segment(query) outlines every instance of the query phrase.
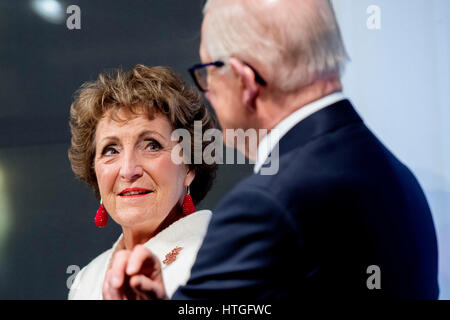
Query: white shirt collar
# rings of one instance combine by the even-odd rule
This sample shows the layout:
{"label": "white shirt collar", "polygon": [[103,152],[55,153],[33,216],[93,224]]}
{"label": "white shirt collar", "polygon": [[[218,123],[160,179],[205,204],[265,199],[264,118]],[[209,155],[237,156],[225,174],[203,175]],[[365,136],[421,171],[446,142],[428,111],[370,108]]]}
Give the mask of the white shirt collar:
{"label": "white shirt collar", "polygon": [[269,132],[261,141],[258,146],[257,157],[254,167],[254,174],[258,173],[266,161],[273,149],[284,135],[296,125],[304,119],[316,112],[346,98],[342,92],[336,92],[313,102],[302,107],[284,119]]}

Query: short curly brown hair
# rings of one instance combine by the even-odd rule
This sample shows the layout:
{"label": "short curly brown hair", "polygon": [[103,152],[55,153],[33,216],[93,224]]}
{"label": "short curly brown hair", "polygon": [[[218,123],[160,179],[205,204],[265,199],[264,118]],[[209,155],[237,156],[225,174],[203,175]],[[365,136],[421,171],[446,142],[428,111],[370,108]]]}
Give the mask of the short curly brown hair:
{"label": "short curly brown hair", "polygon": [[[75,98],[70,108],[71,145],[68,151],[68,155],[72,169],[76,176],[92,187],[96,196],[100,197],[99,189],[94,168],[95,146],[95,135],[97,124],[108,110],[115,110],[124,109],[136,114],[142,114],[143,110],[151,119],[155,112],[166,116],[174,129],[184,128],[190,132],[191,140],[191,155],[194,156],[194,146],[202,144],[202,152],[208,144],[204,141],[194,143],[194,121],[201,121],[203,130],[217,128],[217,122],[204,103],[200,93],[195,89],[186,85],[181,78],[165,67],[149,67],[142,65],[137,65],[126,73],[119,69],[109,74],[100,74],[96,81],[84,83],[75,94]],[[202,200],[211,187],[216,174],[217,164],[207,164],[203,162],[196,165],[192,160],[189,168],[195,170],[195,177],[190,187],[191,196],[196,204]]]}

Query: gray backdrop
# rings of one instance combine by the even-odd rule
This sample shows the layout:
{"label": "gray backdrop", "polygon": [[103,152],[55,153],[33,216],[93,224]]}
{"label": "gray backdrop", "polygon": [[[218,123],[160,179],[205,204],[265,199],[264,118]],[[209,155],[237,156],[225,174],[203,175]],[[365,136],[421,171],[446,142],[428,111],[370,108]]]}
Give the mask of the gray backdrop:
{"label": "gray backdrop", "polygon": [[[93,221],[98,204],[89,188],[74,178],[67,156],[70,138],[68,125],[69,109],[75,90],[85,81],[95,79],[100,71],[117,67],[127,69],[137,64],[170,66],[187,81],[191,83],[186,68],[199,61],[198,52],[203,0],[80,0],[0,0],[0,299],[66,299],[68,291],[66,282],[73,273],[67,273],[69,265],[85,266],[92,259],[111,246],[121,232],[120,227],[111,221],[105,229],[96,228]],[[221,197],[238,181],[251,172],[251,165],[220,166],[217,179],[212,190],[199,208],[213,208]],[[81,8],[81,30],[69,30],[66,25],[67,17],[66,8],[74,3]]]}

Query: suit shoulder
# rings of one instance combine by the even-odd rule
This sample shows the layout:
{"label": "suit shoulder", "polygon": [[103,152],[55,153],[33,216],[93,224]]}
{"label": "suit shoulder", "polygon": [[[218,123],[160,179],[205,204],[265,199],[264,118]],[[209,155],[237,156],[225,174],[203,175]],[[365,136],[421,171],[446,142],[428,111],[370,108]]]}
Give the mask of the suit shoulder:
{"label": "suit shoulder", "polygon": [[273,197],[270,191],[270,186],[273,180],[278,178],[274,176],[261,176],[257,174],[253,174],[240,182],[224,197],[222,202],[227,200],[238,201],[242,201],[247,202],[256,199],[261,199],[274,200],[274,203],[278,202]]}
{"label": "suit shoulder", "polygon": [[255,174],[242,181],[222,199],[214,211],[212,218],[212,222],[210,226],[216,226],[216,224],[224,225],[232,225],[238,223],[252,222],[253,226],[257,224],[271,226],[287,226],[290,230],[292,227],[290,221],[290,213],[286,206],[286,203],[277,198],[276,194],[272,193],[268,187],[259,181],[259,179]]}

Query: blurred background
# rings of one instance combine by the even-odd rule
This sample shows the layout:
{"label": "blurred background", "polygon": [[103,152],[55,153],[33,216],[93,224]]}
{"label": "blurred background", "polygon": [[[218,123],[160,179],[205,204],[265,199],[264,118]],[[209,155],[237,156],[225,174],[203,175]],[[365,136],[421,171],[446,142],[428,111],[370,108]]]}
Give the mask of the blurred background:
{"label": "blurred background", "polygon": [[367,124],[382,141],[414,172],[422,186],[428,199],[433,215],[438,238],[439,254],[439,280],[441,291],[440,299],[450,299],[450,0],[333,0],[334,5],[341,27],[346,46],[352,60],[347,69],[344,79],[344,91],[351,99]]}
{"label": "blurred background", "polygon": [[[199,61],[198,52],[203,0],[79,0],[0,0],[0,299],[66,299],[68,292],[67,284],[73,274],[73,265],[83,267],[104,250],[110,248],[122,230],[112,221],[105,229],[98,229],[93,222],[98,203],[90,189],[74,178],[67,155],[70,139],[68,124],[69,110],[73,94],[83,82],[95,79],[100,72],[118,67],[126,69],[138,64],[169,66],[191,84],[187,68]],[[446,0],[356,0],[335,0],[334,4],[351,59],[344,79],[345,91],[369,126],[388,147],[415,172],[425,191],[432,209],[439,240],[441,298],[450,300],[450,127],[450,1]],[[234,184],[251,173],[252,165],[221,165],[213,188],[199,208],[214,208],[218,201]],[[81,9],[79,21],[74,20],[73,11],[66,12],[70,5],[76,5]]]}

